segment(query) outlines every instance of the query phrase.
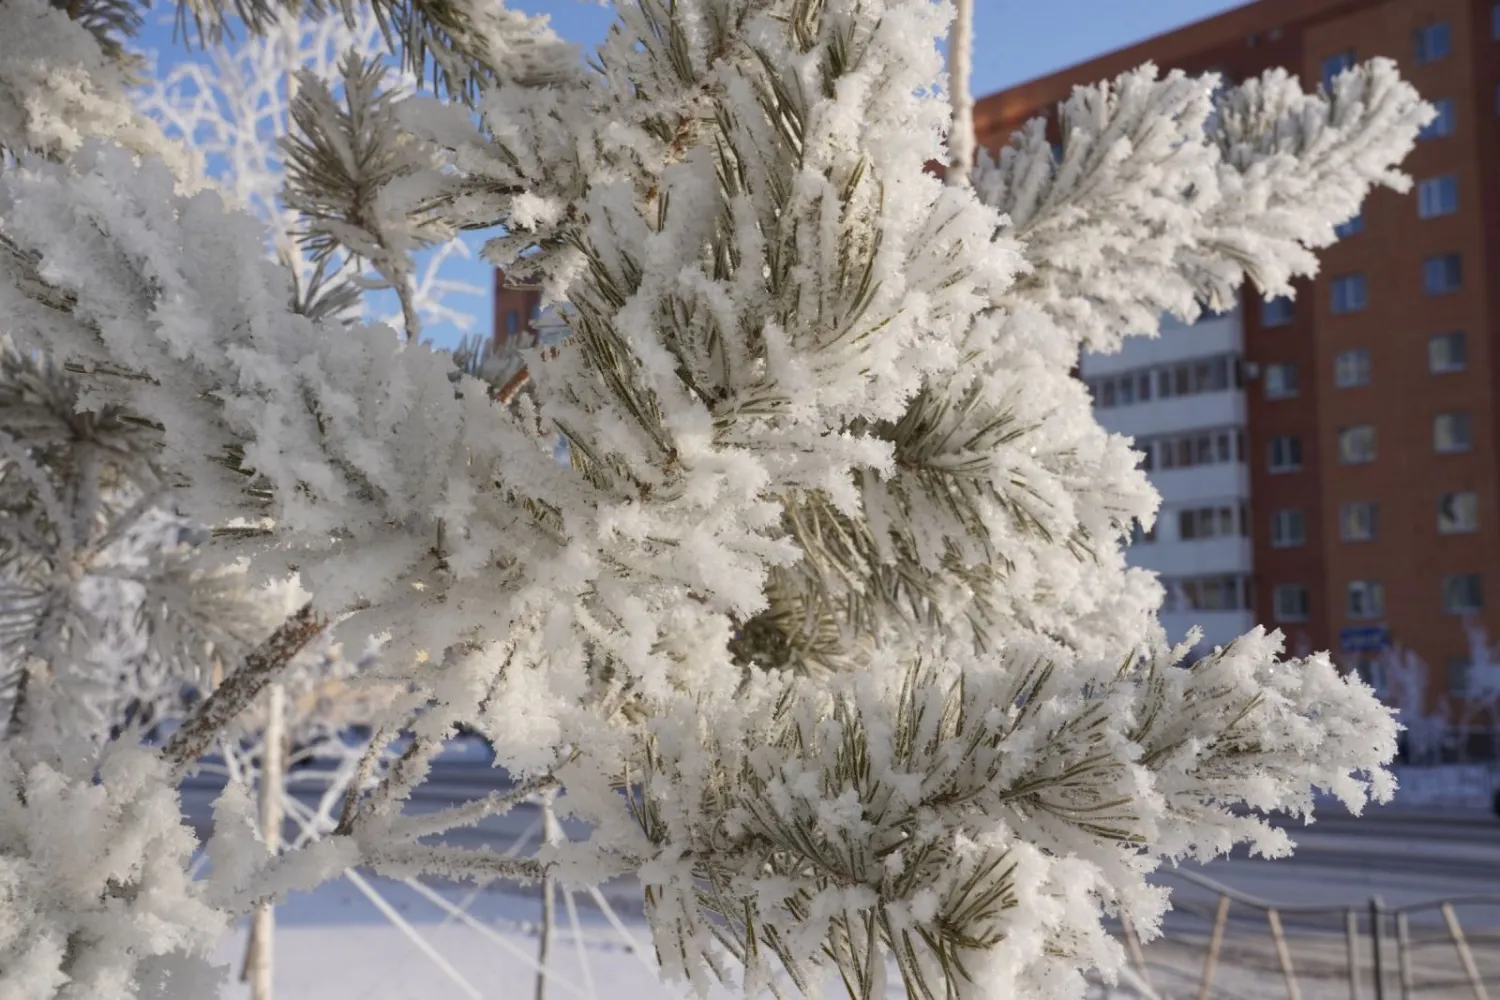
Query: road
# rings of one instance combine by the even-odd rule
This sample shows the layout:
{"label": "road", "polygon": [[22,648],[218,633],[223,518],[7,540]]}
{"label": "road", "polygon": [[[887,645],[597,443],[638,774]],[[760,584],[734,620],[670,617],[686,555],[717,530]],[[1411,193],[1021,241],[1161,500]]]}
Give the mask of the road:
{"label": "road", "polygon": [[1428,818],[1408,815],[1377,814],[1363,818],[1332,815],[1307,826],[1283,824],[1298,846],[1291,857],[1270,861],[1238,855],[1192,869],[1251,895],[1289,904],[1361,901],[1377,895],[1394,906],[1440,896],[1500,894],[1500,820],[1485,816]]}
{"label": "road", "polygon": [[[1436,898],[1489,894],[1500,898],[1500,820],[1479,814],[1435,818],[1385,812],[1358,819],[1334,812],[1309,826],[1282,822],[1298,845],[1293,857],[1271,861],[1249,858],[1242,853],[1204,865],[1184,865],[1181,871],[1198,873],[1243,893],[1286,907],[1366,905],[1374,895],[1397,907]],[[484,763],[470,760],[446,762],[439,760],[430,778],[415,794],[411,807],[423,811],[460,803],[498,788],[500,775]],[[537,809],[525,806],[444,838],[449,843],[506,850],[538,823]],[[205,775],[190,779],[184,790],[185,811],[202,834],[209,832],[209,807],[223,779]],[[1159,876],[1186,908],[1195,903],[1212,908],[1213,895],[1166,870]],[[316,780],[295,783],[297,799],[311,808],[320,792]],[[1495,907],[1495,922],[1500,924],[1500,906]],[[583,827],[568,831],[581,836]]]}

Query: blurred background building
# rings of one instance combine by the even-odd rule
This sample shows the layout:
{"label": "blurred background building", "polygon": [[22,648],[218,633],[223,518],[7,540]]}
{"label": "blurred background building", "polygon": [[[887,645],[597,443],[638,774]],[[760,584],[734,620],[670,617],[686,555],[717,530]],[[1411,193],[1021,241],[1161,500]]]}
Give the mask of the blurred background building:
{"label": "blurred background building", "polygon": [[1376,192],[1325,253],[1317,279],[1298,283],[1294,300],[1263,302],[1249,289],[1242,310],[1185,328],[1170,324],[1159,341],[1134,340],[1117,356],[1083,358],[1079,371],[1093,388],[1100,419],[1108,428],[1137,436],[1164,500],[1157,530],[1132,547],[1131,561],[1160,571],[1172,594],[1163,620],[1171,630],[1202,621],[1214,643],[1257,621],[1281,627],[1293,648],[1331,649],[1340,661],[1381,683],[1382,649],[1397,642],[1433,666],[1434,697],[1464,689],[1473,655],[1464,623],[1500,626],[1500,466],[1497,461],[1495,270],[1500,263],[1500,5],[1488,0],[1262,0],[982,99],[975,111],[982,146],[995,151],[1028,118],[1049,117],[1074,86],[1115,76],[1145,62],[1195,73],[1217,70],[1233,83],[1280,65],[1300,74],[1304,87],[1324,86],[1353,62],[1389,56],[1439,112],[1405,165],[1416,182],[1410,193]]}

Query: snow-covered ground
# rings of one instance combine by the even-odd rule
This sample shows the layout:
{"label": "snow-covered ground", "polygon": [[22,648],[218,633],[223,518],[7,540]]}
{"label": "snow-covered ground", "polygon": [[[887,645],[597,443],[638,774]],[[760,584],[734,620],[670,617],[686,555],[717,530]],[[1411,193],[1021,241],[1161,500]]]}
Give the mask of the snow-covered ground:
{"label": "snow-covered ground", "polygon": [[[533,995],[540,909],[538,895],[414,885],[379,878],[355,876],[291,898],[278,910],[275,949],[276,1000],[433,1000],[437,998],[508,998]],[[551,947],[547,996],[552,1000],[673,998],[686,994],[658,982],[644,929],[637,916],[623,907],[620,930],[586,897],[575,901],[576,926],[564,905],[558,905],[559,925]],[[233,966],[237,975],[245,950],[244,928],[222,947],[220,961]],[[221,994],[223,1000],[245,1000],[249,988],[235,980]]]}
{"label": "snow-covered ground", "polygon": [[[355,874],[309,894],[297,894],[278,910],[276,1000],[417,1000],[532,996],[534,989],[540,908],[538,892],[401,882]],[[1398,802],[1358,821],[1330,809],[1314,825],[1291,829],[1299,847],[1295,857],[1274,862],[1240,857],[1185,869],[1287,909],[1285,923],[1311,968],[1333,944],[1318,940],[1338,933],[1342,916],[1314,917],[1293,912],[1298,906],[1366,906],[1373,896],[1394,907],[1440,897],[1500,894],[1500,822],[1482,808],[1476,771],[1404,773]],[[548,1000],[663,1000],[688,994],[657,980],[635,885],[623,881],[601,892],[609,913],[585,893],[575,896],[573,913],[559,900],[557,933],[551,947]],[[1217,896],[1173,873],[1163,873],[1179,906],[1167,922],[1169,941],[1147,947],[1149,964],[1166,983],[1193,978]],[[462,741],[445,754],[414,807],[436,807],[484,792],[501,780],[482,748]],[[1264,915],[1246,908],[1234,908],[1230,926],[1243,977],[1231,968],[1238,960],[1226,952],[1222,983],[1238,996],[1267,977],[1248,974],[1266,960],[1259,947],[1267,941]],[[525,806],[457,838],[505,849],[534,836],[539,813]],[[1500,905],[1465,908],[1460,915],[1487,948],[1500,950]],[[218,782],[205,776],[186,788],[189,812],[202,822]],[[220,959],[238,972],[245,946],[243,930],[223,945]],[[224,1000],[245,1000],[247,987],[235,980],[223,993]],[[1427,931],[1440,918],[1434,913],[1412,918],[1414,929]]]}

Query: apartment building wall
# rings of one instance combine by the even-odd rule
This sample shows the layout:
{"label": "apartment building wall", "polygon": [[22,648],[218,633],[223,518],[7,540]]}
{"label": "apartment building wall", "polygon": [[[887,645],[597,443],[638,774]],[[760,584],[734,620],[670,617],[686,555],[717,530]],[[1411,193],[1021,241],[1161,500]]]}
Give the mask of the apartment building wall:
{"label": "apartment building wall", "polygon": [[541,293],[537,288],[507,284],[504,273],[497,269],[494,273],[494,304],[492,334],[492,346],[497,352],[529,343],[533,325],[540,307]]}
{"label": "apartment building wall", "polygon": [[[1481,581],[1478,618],[1500,637],[1500,465],[1500,414],[1493,402],[1500,383],[1500,352],[1492,348],[1495,310],[1490,300],[1500,262],[1490,245],[1500,231],[1500,47],[1491,0],[1264,0],[985,99],[975,109],[982,144],[994,150],[1025,120],[1049,112],[1076,85],[1110,77],[1146,61],[1191,72],[1219,70],[1237,81],[1277,65],[1299,73],[1306,87],[1318,85],[1330,56],[1393,57],[1426,98],[1452,100],[1454,132],[1422,141],[1404,166],[1418,182],[1452,174],[1458,193],[1456,211],[1421,218],[1417,193],[1376,192],[1365,204],[1360,227],[1324,252],[1318,277],[1299,283],[1290,316],[1248,294],[1241,322],[1248,384],[1244,399],[1251,512],[1254,616],[1284,629],[1294,647],[1329,648],[1349,666],[1364,666],[1371,657],[1352,648],[1384,634],[1417,652],[1434,667],[1438,687],[1457,679],[1468,648],[1458,607],[1445,603],[1445,580],[1476,573]],[[1439,530],[1439,503],[1443,496],[1473,492],[1478,528],[1453,534]],[[1446,413],[1466,413],[1471,441],[1463,452],[1440,454],[1434,446],[1434,420]],[[1434,294],[1424,285],[1424,260],[1458,253],[1463,281],[1450,293]],[[1428,362],[1431,337],[1462,332],[1466,358],[1461,371],[1433,372]],[[1424,62],[1416,59],[1416,31],[1439,20],[1449,23],[1447,54]],[[1342,530],[1344,514],[1367,502],[1377,510],[1374,537],[1357,541]],[[1335,312],[1335,282],[1355,275],[1364,285],[1363,307]],[[1272,365],[1296,372],[1295,393],[1267,393]],[[1372,427],[1376,446],[1371,461],[1339,443],[1355,444],[1364,426]],[[1297,468],[1272,469],[1270,458],[1287,454],[1286,438],[1301,446]],[[1368,381],[1350,380],[1361,350],[1368,352]],[[1301,517],[1301,536],[1285,531],[1294,511]],[[1306,588],[1305,615],[1295,599],[1297,586]],[[1371,606],[1370,587],[1377,584],[1383,600]],[[1147,564],[1145,548],[1131,559]]]}
{"label": "apartment building wall", "polygon": [[1147,471],[1163,498],[1158,518],[1150,533],[1140,533],[1128,554],[1131,563],[1156,571],[1168,592],[1160,618],[1171,640],[1181,640],[1194,625],[1202,628],[1204,650],[1227,643],[1254,625],[1251,607],[1250,485],[1245,446],[1246,399],[1241,372],[1243,333],[1240,311],[1236,310],[1189,326],[1168,320],[1158,339],[1134,338],[1113,354],[1086,354],[1080,359],[1079,376],[1091,387],[1100,424],[1112,432],[1131,436],[1148,456]]}

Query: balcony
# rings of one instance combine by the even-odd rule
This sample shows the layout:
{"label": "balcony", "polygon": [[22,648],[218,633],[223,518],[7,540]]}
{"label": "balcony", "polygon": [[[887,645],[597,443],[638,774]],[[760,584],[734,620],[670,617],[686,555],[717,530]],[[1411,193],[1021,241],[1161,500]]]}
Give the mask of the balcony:
{"label": "balcony", "polygon": [[1252,547],[1249,539],[1241,536],[1232,536],[1183,541],[1157,541],[1130,546],[1126,551],[1127,562],[1131,565],[1154,571],[1164,577],[1173,578],[1251,573],[1252,563]]}
{"label": "balcony", "polygon": [[1080,360],[1080,374],[1085,378],[1115,374],[1140,368],[1229,353],[1241,353],[1243,341],[1242,316],[1237,308],[1229,313],[1203,319],[1189,326],[1168,317],[1163,317],[1160,336],[1153,338],[1139,336],[1127,338],[1120,351],[1112,354],[1087,353]]}
{"label": "balcony", "polygon": [[1148,402],[1093,410],[1099,424],[1109,431],[1137,438],[1210,428],[1243,427],[1246,422],[1246,400],[1243,390],[1225,390],[1194,395],[1153,400]]}
{"label": "balcony", "polygon": [[1239,461],[1177,469],[1152,471],[1147,475],[1162,497],[1165,505],[1180,506],[1234,499],[1247,499],[1250,494],[1250,475],[1248,465]]}
{"label": "balcony", "polygon": [[1248,632],[1255,624],[1252,612],[1248,610],[1220,611],[1188,611],[1163,612],[1159,617],[1169,640],[1175,643],[1183,640],[1188,630],[1195,624],[1203,630],[1203,646],[1206,651],[1214,647],[1226,645],[1232,640]]}

